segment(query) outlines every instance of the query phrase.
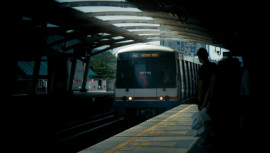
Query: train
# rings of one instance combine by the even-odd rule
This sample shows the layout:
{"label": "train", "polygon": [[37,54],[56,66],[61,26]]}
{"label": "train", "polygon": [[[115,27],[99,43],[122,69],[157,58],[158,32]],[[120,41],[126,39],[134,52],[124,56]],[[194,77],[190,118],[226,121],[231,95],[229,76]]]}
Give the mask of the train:
{"label": "train", "polygon": [[124,48],[116,53],[117,63],[115,89],[115,96],[114,107],[117,114],[123,116],[129,115],[138,116],[154,116],[171,109],[179,105],[192,98],[196,95],[196,90],[197,90],[195,81],[198,80],[198,73],[200,65],[199,59],[194,56],[185,56],[183,52],[175,50],[171,48],[157,45],[142,44]]}

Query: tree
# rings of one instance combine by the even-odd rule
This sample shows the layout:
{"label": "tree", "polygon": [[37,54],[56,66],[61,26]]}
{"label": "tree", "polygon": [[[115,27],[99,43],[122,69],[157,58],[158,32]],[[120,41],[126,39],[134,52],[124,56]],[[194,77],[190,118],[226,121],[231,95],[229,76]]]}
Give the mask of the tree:
{"label": "tree", "polygon": [[90,67],[99,77],[104,79],[109,78],[115,78],[116,74],[116,60],[115,56],[111,54],[112,55],[105,55],[100,54],[93,56],[90,61]]}

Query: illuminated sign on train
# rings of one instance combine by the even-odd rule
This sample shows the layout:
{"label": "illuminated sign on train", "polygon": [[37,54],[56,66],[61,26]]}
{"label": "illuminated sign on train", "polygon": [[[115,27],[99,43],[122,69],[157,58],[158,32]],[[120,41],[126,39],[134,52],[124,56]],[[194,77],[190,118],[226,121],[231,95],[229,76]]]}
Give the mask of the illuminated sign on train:
{"label": "illuminated sign on train", "polygon": [[131,57],[136,58],[154,58],[159,57],[159,54],[157,53],[132,53]]}
{"label": "illuminated sign on train", "polygon": [[138,53],[133,53],[132,56],[134,58],[138,58]]}

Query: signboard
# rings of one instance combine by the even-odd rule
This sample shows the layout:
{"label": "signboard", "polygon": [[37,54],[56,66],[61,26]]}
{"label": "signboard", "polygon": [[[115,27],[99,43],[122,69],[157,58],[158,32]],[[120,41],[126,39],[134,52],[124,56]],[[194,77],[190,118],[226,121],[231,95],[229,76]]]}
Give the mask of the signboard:
{"label": "signboard", "polygon": [[132,53],[131,56],[133,58],[155,58],[159,57],[159,53]]}

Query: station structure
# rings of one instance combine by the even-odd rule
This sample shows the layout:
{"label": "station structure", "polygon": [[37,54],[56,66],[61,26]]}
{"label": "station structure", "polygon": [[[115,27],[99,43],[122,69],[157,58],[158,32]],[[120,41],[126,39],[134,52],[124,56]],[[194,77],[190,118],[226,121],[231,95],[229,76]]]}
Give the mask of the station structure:
{"label": "station structure", "polygon": [[[261,108],[265,101],[266,91],[266,69],[267,62],[261,52],[268,49],[261,47],[268,43],[264,42],[265,28],[267,5],[260,2],[250,1],[252,2],[218,1],[219,2],[185,0],[181,1],[173,0],[103,0],[99,1],[93,0],[45,0],[35,1],[29,0],[19,1],[15,0],[2,3],[3,7],[7,7],[3,14],[2,22],[3,42],[0,59],[1,80],[0,93],[0,99],[7,107],[5,115],[7,121],[4,123],[12,133],[8,138],[12,144],[18,145],[25,140],[26,133],[31,133],[31,130],[42,129],[44,124],[49,120],[54,118],[56,114],[63,117],[58,111],[62,109],[66,112],[73,111],[83,114],[89,109],[83,105],[74,107],[73,103],[66,103],[69,99],[68,95],[73,94],[74,78],[76,70],[76,64],[83,63],[84,67],[80,89],[81,94],[88,91],[89,71],[91,57],[107,51],[113,51],[128,45],[154,43],[169,46],[168,42],[173,42],[179,45],[183,43],[194,43],[229,49],[233,56],[241,56],[243,60],[242,70],[245,75],[241,80],[246,90],[242,92],[242,100],[239,109],[244,113],[247,120],[242,121],[247,136],[245,142],[255,150],[260,143],[258,133],[262,129],[258,125],[265,122],[259,120],[266,113]],[[50,97],[37,96],[41,91]],[[229,102],[224,106],[229,108],[235,106]],[[32,69],[29,68],[27,62],[32,63]],[[254,138],[252,142],[246,140],[250,137]],[[46,92],[41,88],[46,85]],[[48,110],[53,108],[51,115]],[[33,116],[39,116],[37,121]],[[39,131],[38,133],[44,136],[45,134]],[[36,132],[32,137],[37,138]],[[17,126],[26,124],[30,126]],[[18,138],[17,134],[23,137]],[[56,123],[60,120],[55,119]],[[45,79],[46,83],[41,81]]]}

